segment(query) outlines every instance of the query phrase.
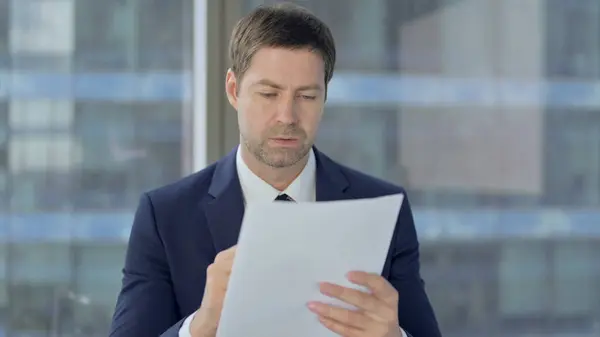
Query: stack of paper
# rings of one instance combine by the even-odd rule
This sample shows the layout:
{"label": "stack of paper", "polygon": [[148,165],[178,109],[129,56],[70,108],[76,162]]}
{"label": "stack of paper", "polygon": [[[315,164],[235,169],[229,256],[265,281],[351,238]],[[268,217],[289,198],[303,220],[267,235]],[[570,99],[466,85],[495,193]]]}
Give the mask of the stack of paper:
{"label": "stack of paper", "polygon": [[346,273],[353,270],[381,273],[389,247],[403,198],[402,194],[377,198],[342,201],[307,203],[284,202],[249,204],[246,209],[235,259],[226,295],[217,337],[322,337],[335,335],[320,324],[315,314],[308,310],[306,303],[314,300],[340,304],[319,293],[318,282],[330,282],[355,288],[346,278]]}

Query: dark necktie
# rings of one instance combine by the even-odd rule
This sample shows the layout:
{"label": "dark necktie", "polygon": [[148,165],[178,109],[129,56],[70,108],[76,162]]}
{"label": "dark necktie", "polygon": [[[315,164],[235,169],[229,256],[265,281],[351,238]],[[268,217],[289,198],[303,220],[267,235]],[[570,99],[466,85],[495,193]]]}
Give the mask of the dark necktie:
{"label": "dark necktie", "polygon": [[275,201],[283,201],[294,202],[294,199],[293,199],[288,195],[284,193],[279,195],[275,198]]}

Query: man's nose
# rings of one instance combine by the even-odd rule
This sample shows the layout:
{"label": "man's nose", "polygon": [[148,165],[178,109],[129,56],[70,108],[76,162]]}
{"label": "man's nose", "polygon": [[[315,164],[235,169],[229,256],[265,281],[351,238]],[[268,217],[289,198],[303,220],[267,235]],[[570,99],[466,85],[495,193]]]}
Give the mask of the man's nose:
{"label": "man's nose", "polygon": [[278,106],[277,115],[277,122],[284,124],[295,124],[297,121],[297,110],[296,106],[295,97],[284,96],[280,101]]}

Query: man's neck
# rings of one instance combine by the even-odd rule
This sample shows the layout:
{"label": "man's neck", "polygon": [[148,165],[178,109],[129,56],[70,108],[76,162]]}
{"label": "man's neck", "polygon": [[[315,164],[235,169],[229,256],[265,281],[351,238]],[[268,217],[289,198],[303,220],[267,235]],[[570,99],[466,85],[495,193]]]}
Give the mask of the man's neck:
{"label": "man's neck", "polygon": [[283,168],[275,168],[267,165],[261,162],[242,145],[240,147],[242,158],[249,169],[255,174],[274,188],[280,191],[284,191],[300,174],[305,167],[309,156],[307,155],[294,165]]}

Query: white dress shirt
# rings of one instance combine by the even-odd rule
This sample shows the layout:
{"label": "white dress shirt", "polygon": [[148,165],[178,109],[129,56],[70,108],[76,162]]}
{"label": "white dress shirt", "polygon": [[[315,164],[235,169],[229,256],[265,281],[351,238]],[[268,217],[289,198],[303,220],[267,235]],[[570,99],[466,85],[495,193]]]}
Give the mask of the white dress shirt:
{"label": "white dress shirt", "polygon": [[[297,178],[290,184],[286,190],[282,191],[277,190],[252,172],[241,157],[241,152],[238,147],[236,158],[236,164],[237,172],[245,202],[247,204],[256,201],[274,201],[277,196],[285,193],[296,202],[311,202],[316,200],[316,160],[313,150],[309,154],[309,158],[306,166]],[[190,324],[195,314],[194,312],[184,322],[179,332],[179,337],[191,337],[190,328]],[[403,332],[403,337],[407,336]]]}

